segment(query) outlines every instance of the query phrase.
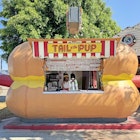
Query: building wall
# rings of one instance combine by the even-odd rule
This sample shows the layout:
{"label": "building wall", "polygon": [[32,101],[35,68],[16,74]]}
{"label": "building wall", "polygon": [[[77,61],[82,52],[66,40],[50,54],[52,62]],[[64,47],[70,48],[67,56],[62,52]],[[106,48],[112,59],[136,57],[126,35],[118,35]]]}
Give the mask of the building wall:
{"label": "building wall", "polygon": [[[121,39],[125,36],[129,34],[133,35],[135,37],[136,41],[136,44],[135,42],[133,46],[130,46],[135,50],[137,55],[140,56],[140,23],[132,27],[128,27],[126,28],[116,35],[113,37],[121,37]],[[122,43],[122,40],[121,41]]]}

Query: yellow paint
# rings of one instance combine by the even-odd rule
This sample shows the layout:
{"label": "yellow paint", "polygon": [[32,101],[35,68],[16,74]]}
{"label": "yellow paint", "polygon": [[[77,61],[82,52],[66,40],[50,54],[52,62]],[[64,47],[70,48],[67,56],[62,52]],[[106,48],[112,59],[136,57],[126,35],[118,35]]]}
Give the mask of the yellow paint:
{"label": "yellow paint", "polygon": [[134,75],[133,74],[129,74],[124,73],[120,74],[115,76],[116,75],[103,75],[102,77],[102,81],[106,82],[104,81],[110,81],[123,80],[132,80],[132,79]]}
{"label": "yellow paint", "polygon": [[45,76],[44,75],[42,76],[30,76],[22,77],[18,77],[11,75],[10,75],[13,80],[16,81],[22,81],[33,80],[37,80],[41,81],[39,80],[43,81],[41,80],[45,81]]}
{"label": "yellow paint", "polygon": [[48,44],[48,53],[96,53],[94,52],[99,53],[101,52],[102,44],[99,42],[95,42],[97,43],[71,43],[67,44],[57,43]]}
{"label": "yellow paint", "polygon": [[131,86],[129,87],[134,87],[134,85],[132,81],[130,80],[124,80],[120,81],[107,81],[103,82],[103,84],[104,86],[109,85],[111,85],[119,87],[125,87],[127,85]]}
{"label": "yellow paint", "polygon": [[42,87],[43,89],[44,85],[44,81],[34,81],[28,80],[30,81],[15,81],[11,86],[12,89],[16,89],[20,87],[25,85],[26,86],[30,88],[35,88]]}
{"label": "yellow paint", "polygon": [[34,76],[20,77],[11,76],[14,81],[11,86],[12,89],[16,89],[24,85],[29,87],[30,88],[35,88],[42,87],[43,88],[44,87],[45,77],[43,76]]}

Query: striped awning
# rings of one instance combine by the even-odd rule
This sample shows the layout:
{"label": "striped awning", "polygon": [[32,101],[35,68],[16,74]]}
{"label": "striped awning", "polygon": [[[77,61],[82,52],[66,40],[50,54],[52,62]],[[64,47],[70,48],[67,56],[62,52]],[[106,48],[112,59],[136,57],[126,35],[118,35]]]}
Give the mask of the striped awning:
{"label": "striped awning", "polygon": [[59,59],[64,58],[106,58],[110,56],[114,56],[116,51],[116,47],[120,40],[120,38],[113,38],[109,39],[28,39],[32,47],[34,57],[45,58],[55,59],[55,58]]}

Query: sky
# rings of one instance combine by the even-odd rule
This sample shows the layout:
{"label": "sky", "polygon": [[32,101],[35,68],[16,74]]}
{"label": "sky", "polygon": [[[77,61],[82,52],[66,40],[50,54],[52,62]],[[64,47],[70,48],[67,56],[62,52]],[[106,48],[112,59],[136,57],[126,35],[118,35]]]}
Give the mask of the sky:
{"label": "sky", "polygon": [[[140,24],[140,0],[102,0],[106,3],[106,7],[109,7],[111,9],[112,15],[112,20],[116,21],[117,25],[121,27],[122,30],[128,27],[132,27],[138,24],[139,22]],[[7,66],[8,65],[4,62],[2,62],[2,69],[8,69]],[[1,5],[0,6],[0,12],[2,9]],[[2,54],[2,52],[0,49],[0,54]],[[2,28],[1,24],[0,23],[0,28]],[[0,0],[0,4],[1,4],[1,1],[2,0]]]}
{"label": "sky", "polygon": [[105,3],[106,1],[106,6],[111,8],[112,14],[112,19],[116,21],[117,25],[121,27],[122,30],[126,28],[127,27],[132,27],[138,24],[139,22],[140,24],[140,0],[104,0]]}

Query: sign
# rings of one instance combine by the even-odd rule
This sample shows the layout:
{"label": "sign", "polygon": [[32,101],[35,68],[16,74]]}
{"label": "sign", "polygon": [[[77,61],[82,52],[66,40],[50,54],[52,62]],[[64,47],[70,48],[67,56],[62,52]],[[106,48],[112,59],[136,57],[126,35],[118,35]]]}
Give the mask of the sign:
{"label": "sign", "polygon": [[101,43],[97,43],[99,42],[95,43],[70,43],[66,44],[65,42],[65,44],[61,43],[63,44],[58,43],[60,44],[56,43],[48,44],[48,53],[90,53],[88,52],[92,53],[96,52],[100,53],[101,51]]}
{"label": "sign", "polygon": [[116,53],[116,47],[120,40],[120,38],[113,38],[109,39],[28,39],[30,44],[31,44],[33,52],[33,56],[36,57],[42,58],[42,59],[46,58],[53,59],[61,59],[65,58],[72,59],[79,58],[77,59],[85,58],[89,59],[90,58],[106,58],[112,56],[114,56]]}

